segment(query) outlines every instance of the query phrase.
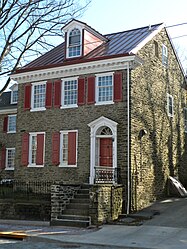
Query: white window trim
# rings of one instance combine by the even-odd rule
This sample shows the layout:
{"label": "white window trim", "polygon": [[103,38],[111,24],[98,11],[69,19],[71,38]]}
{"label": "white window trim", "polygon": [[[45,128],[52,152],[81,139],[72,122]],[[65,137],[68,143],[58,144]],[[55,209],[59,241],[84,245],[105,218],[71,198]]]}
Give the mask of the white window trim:
{"label": "white window trim", "polygon": [[34,86],[37,85],[41,85],[45,84],[46,86],[46,81],[41,81],[43,82],[32,83],[31,86],[32,84],[31,95],[31,107],[30,111],[32,112],[39,111],[45,111],[46,109],[46,107],[34,108]]}
{"label": "white window trim", "polygon": [[114,104],[114,101],[113,100],[111,101],[98,101],[99,94],[98,87],[98,77],[108,76],[112,76],[112,84],[113,92],[112,90],[113,95],[113,99],[114,99],[114,72],[111,72],[107,73],[98,74],[94,75],[96,76],[95,93],[96,93],[95,100],[95,102],[96,100],[95,105],[101,105]]}
{"label": "white window trim", "polygon": [[[66,58],[74,58],[82,56],[82,33],[83,33],[81,28],[78,26],[76,25],[72,27],[71,28],[67,33],[67,37],[66,50]],[[73,56],[69,56],[69,36],[71,32],[73,29],[78,29],[80,32],[80,55]]]}
{"label": "white window trim", "polygon": [[13,101],[13,92],[18,91],[18,89],[15,90],[15,89],[11,91],[11,104],[17,104],[18,101]]}
{"label": "white window trim", "polygon": [[[9,117],[14,116],[15,116],[17,120],[17,115],[15,114],[12,115],[8,115],[8,122],[7,129],[7,133],[10,134],[16,133],[16,129],[15,131],[9,131]],[[17,122],[16,121],[16,123],[17,123]]]}
{"label": "white window trim", "polygon": [[[187,124],[187,119],[185,119],[185,115],[184,115],[184,132],[187,133],[187,125],[185,125],[185,123]],[[184,107],[184,112],[186,111],[187,114],[187,107]],[[186,114],[184,113],[184,114]]]}
{"label": "white window trim", "polygon": [[[172,95],[167,93],[167,113],[169,117],[173,117],[174,115],[174,99]],[[169,111],[169,98],[172,98],[172,115]]]}
{"label": "white window trim", "polygon": [[67,81],[76,80],[77,82],[77,100],[78,102],[78,78],[80,77],[76,76],[78,77],[64,78],[60,80],[62,80],[61,85],[62,83],[61,92],[61,107],[59,108],[63,109],[74,108],[78,107],[78,104],[76,103],[77,104],[68,105],[64,105],[64,82]]}
{"label": "white window trim", "polygon": [[14,167],[9,167],[8,169],[8,150],[15,150],[15,148],[6,148],[6,159],[5,170],[9,171],[10,170],[14,170]]}
{"label": "white window trim", "polygon": [[[60,131],[60,162],[59,167],[68,168],[77,168],[77,163],[78,147],[78,130],[62,130],[64,131]],[[76,165],[70,165],[62,163],[62,148],[61,150],[62,146],[63,140],[62,138],[64,134],[67,134],[71,132],[76,132]]]}
{"label": "white window trim", "polygon": [[29,163],[27,167],[34,168],[32,167],[36,168],[40,168],[44,167],[44,164],[40,165],[32,164],[31,161],[32,159],[31,154],[32,144],[31,140],[31,136],[37,136],[39,134],[44,134],[44,141],[43,156],[43,161],[44,163],[45,155],[45,132],[30,132],[29,135]]}

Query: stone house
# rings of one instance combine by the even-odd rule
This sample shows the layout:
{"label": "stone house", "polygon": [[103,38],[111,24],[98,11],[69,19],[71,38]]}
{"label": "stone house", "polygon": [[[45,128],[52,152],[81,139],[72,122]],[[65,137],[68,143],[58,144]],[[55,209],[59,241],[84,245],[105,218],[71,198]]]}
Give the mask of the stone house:
{"label": "stone house", "polygon": [[[65,36],[65,42],[15,72],[11,76],[18,84],[18,94],[16,130],[15,134],[6,134],[7,142],[4,133],[0,134],[3,146],[16,149],[15,157],[14,178],[44,181],[52,179],[67,185],[78,184],[89,184],[93,186],[123,186],[123,212],[128,212],[142,208],[166,193],[166,185],[169,174],[178,177],[184,182],[187,177],[185,162],[185,148],[187,115],[186,92],[186,83],[183,70],[166,29],[162,23],[154,25],[107,35],[103,35],[85,23],[73,19],[63,29]],[[1,127],[5,114],[1,111]],[[9,142],[8,136],[12,136],[12,146]],[[8,164],[4,164],[6,170]],[[10,113],[15,115],[16,111]]]}

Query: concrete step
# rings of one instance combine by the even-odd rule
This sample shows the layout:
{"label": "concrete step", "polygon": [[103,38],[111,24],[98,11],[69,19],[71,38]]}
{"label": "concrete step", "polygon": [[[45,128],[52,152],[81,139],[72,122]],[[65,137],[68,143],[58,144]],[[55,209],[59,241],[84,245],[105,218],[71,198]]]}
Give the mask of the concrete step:
{"label": "concrete step", "polygon": [[91,221],[77,220],[62,219],[58,219],[58,220],[51,221],[51,225],[58,226],[63,226],[78,227],[87,227],[91,225],[90,222]]}
{"label": "concrete step", "polygon": [[79,189],[77,193],[78,194],[84,194],[89,195],[89,189]]}
{"label": "concrete step", "polygon": [[90,189],[92,185],[88,184],[83,184],[82,186],[81,184],[81,189],[88,189],[89,190]]}
{"label": "concrete step", "polygon": [[61,215],[57,218],[59,219],[62,220],[60,219],[65,220],[63,219],[68,220],[79,220],[86,221],[90,221],[90,216],[86,216],[76,215]]}
{"label": "concrete step", "polygon": [[78,192],[75,196],[76,199],[89,199],[89,194],[79,194]]}
{"label": "concrete step", "polygon": [[81,198],[83,199],[73,198],[75,199],[71,199],[70,202],[71,203],[75,203],[80,204],[78,203],[82,204],[81,203],[89,204],[90,202],[90,200],[89,199],[85,199]]}
{"label": "concrete step", "polygon": [[89,214],[89,210],[87,209],[72,209],[68,208],[63,211],[63,216],[64,214],[69,215],[75,215],[88,216]]}
{"label": "concrete step", "polygon": [[89,204],[83,203],[72,203],[68,204],[68,205],[66,209],[79,209],[86,210],[84,209],[88,210],[89,208]]}

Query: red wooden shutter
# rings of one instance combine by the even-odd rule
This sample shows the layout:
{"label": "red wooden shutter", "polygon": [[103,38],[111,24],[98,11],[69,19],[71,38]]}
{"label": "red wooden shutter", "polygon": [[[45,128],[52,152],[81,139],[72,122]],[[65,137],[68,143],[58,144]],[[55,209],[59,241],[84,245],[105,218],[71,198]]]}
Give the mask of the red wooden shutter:
{"label": "red wooden shutter", "polygon": [[36,159],[36,165],[43,165],[44,161],[43,162],[44,154],[44,134],[38,134],[37,137],[37,144]]}
{"label": "red wooden shutter", "polygon": [[31,84],[27,84],[26,86],[25,84],[24,95],[24,109],[27,110],[31,108]]}
{"label": "red wooden shutter", "polygon": [[22,152],[21,159],[21,163],[23,166],[27,166],[28,165],[29,151],[29,135],[28,133],[24,133],[22,137]]}
{"label": "red wooden shutter", "polygon": [[61,105],[61,80],[56,80],[54,84],[55,88],[54,89],[54,106],[55,108],[59,108]]}
{"label": "red wooden shutter", "polygon": [[78,105],[84,105],[85,103],[85,78],[79,78],[78,81]]}
{"label": "red wooden shutter", "polygon": [[76,165],[76,132],[69,132],[68,135],[68,165]]}
{"label": "red wooden shutter", "polygon": [[122,73],[120,72],[116,73],[114,75],[114,100],[115,102],[119,102],[122,101]]}
{"label": "red wooden shutter", "polygon": [[55,165],[59,165],[60,161],[60,134],[59,132],[55,132],[54,134],[53,132],[52,141],[52,163]]}
{"label": "red wooden shutter", "polygon": [[88,104],[92,104],[95,103],[95,76],[92,76],[88,77],[88,91],[87,102]]}
{"label": "red wooden shutter", "polygon": [[52,82],[47,82],[46,87],[46,103],[45,104],[46,108],[51,108],[52,106],[52,89],[53,85]]}
{"label": "red wooden shutter", "polygon": [[5,168],[6,158],[6,149],[4,145],[1,150],[1,161],[0,168],[3,169]]}
{"label": "red wooden shutter", "polygon": [[4,117],[3,130],[3,132],[7,132],[8,124],[8,116],[7,116],[5,117]]}

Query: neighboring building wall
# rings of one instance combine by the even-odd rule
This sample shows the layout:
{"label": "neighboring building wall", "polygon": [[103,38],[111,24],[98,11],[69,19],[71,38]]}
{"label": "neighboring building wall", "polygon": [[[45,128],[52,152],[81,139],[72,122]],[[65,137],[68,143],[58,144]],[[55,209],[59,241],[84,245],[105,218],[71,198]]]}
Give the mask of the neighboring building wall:
{"label": "neighboring building wall", "polygon": [[[153,40],[148,43],[140,50],[138,54],[144,61],[143,65],[132,71],[131,90],[131,101],[132,105],[131,110],[131,147],[132,195],[132,209],[136,210],[144,207],[156,199],[162,197],[165,192],[166,182],[169,175],[176,176],[180,176],[181,160],[184,153],[184,128],[183,109],[185,105],[185,91],[183,87],[184,79],[164,29]],[[174,104],[174,117],[169,117],[167,113],[167,93],[173,96]],[[168,67],[162,65],[162,44],[168,47]],[[141,138],[140,130],[144,129],[148,132]],[[155,41],[158,46],[155,52]]]}
{"label": "neighboring building wall", "polygon": [[[117,162],[119,169],[120,167],[123,180],[123,183],[126,183],[126,167],[127,159],[126,154],[127,128],[127,117],[126,104],[127,100],[126,87],[126,70],[123,73],[123,102],[119,102],[109,105],[101,105],[87,104],[73,108],[62,109],[53,107],[44,111],[32,112],[29,110],[24,110],[24,88],[25,84],[19,84],[19,101],[18,105],[17,128],[18,134],[17,138],[15,179],[26,180],[26,179],[33,180],[58,180],[63,181],[63,183],[77,184],[82,183],[88,183],[90,174],[90,129],[87,125],[91,122],[102,116],[112,120],[118,123],[117,130]],[[78,130],[78,159],[77,167],[65,168],[60,168],[52,164],[52,133],[64,130]],[[34,132],[46,132],[45,137],[45,164],[43,168],[21,166],[22,135],[25,133]],[[85,93],[87,93],[87,80],[85,83]]]}
{"label": "neighboring building wall", "polygon": [[[13,179],[14,177],[14,170],[8,170],[5,168],[6,164],[6,148],[15,148],[16,146],[16,133],[9,133],[8,135],[7,131],[4,131],[4,120],[9,116],[6,114],[0,114],[0,180],[5,179]],[[11,114],[16,114],[14,113],[13,113]]]}

